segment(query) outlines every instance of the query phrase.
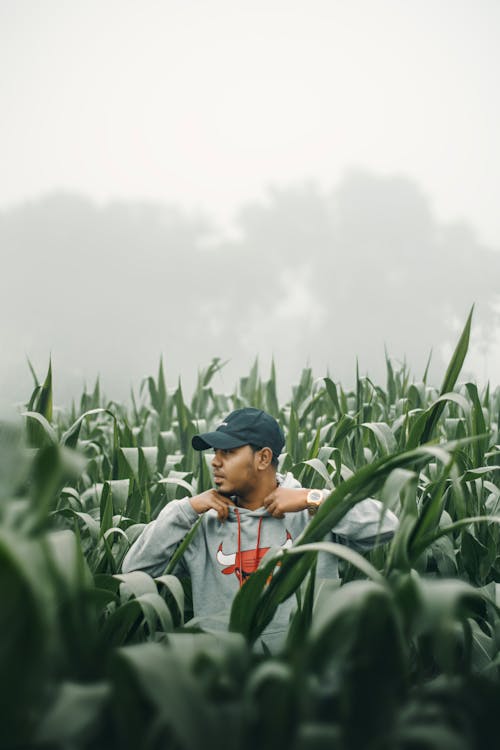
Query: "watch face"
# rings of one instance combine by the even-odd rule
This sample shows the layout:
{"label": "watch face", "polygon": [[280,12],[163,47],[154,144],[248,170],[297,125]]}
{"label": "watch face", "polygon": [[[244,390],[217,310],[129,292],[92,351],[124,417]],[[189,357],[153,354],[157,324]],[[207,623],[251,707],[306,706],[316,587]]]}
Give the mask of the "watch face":
{"label": "watch face", "polygon": [[309,503],[318,504],[322,503],[323,496],[322,492],[319,490],[311,490],[308,494],[307,499]]}

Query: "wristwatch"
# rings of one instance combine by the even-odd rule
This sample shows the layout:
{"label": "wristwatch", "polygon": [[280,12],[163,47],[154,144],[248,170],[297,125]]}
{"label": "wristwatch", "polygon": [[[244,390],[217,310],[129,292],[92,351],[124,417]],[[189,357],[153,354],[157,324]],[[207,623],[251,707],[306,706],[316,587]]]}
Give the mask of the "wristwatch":
{"label": "wristwatch", "polygon": [[323,493],[317,489],[313,489],[308,492],[307,499],[307,507],[308,511],[311,516],[315,514],[323,500]]}

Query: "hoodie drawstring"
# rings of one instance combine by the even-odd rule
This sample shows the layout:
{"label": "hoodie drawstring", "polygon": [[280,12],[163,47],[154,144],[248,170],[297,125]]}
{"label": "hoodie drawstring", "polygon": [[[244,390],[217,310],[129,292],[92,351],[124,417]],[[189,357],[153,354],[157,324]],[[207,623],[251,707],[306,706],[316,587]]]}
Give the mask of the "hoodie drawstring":
{"label": "hoodie drawstring", "polygon": [[[237,567],[240,572],[239,579],[239,587],[241,588],[243,584],[243,573],[241,559],[241,522],[239,510],[235,507],[235,511],[237,518],[238,529],[237,532],[237,550],[236,559]],[[263,518],[264,517],[260,517],[258,525],[257,542],[255,553],[256,553],[256,565],[258,565],[259,559],[259,554],[261,533],[261,529]]]}

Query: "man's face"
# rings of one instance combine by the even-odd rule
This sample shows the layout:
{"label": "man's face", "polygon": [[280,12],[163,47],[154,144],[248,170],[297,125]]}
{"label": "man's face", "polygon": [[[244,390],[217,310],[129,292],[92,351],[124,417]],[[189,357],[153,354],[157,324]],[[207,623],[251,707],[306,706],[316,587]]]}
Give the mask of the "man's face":
{"label": "man's face", "polygon": [[235,495],[242,497],[255,488],[258,480],[258,473],[257,467],[259,452],[254,453],[249,444],[238,448],[227,450],[216,450],[212,462],[215,486],[220,493],[228,496]]}

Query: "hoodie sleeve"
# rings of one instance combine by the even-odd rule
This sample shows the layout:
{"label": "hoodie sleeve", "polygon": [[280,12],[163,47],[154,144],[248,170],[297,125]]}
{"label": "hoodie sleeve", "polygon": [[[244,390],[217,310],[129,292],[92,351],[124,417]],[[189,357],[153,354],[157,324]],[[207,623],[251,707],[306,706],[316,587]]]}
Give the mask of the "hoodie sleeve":
{"label": "hoodie sleeve", "polygon": [[367,498],[354,506],[331,531],[339,542],[360,551],[366,551],[377,545],[390,540],[399,526],[399,521],[396,515],[389,509],[385,509],[381,502],[372,498]]}
{"label": "hoodie sleeve", "polygon": [[155,520],[147,524],[138,538],[128,551],[122,563],[122,572],[126,573],[137,570],[141,570],[153,576],[161,575],[178,546],[197,520],[199,516],[192,507],[188,497],[179,500],[175,500],[168,503]]}
{"label": "hoodie sleeve", "polygon": [[[384,509],[382,502],[372,498],[367,498],[354,506],[331,531],[335,540],[359,551],[366,551],[391,539],[400,524],[396,515],[388,509]],[[300,482],[289,472],[285,476],[279,475],[278,480],[282,486],[294,488],[301,488]],[[323,489],[323,498],[326,499],[332,492],[328,489]]]}

